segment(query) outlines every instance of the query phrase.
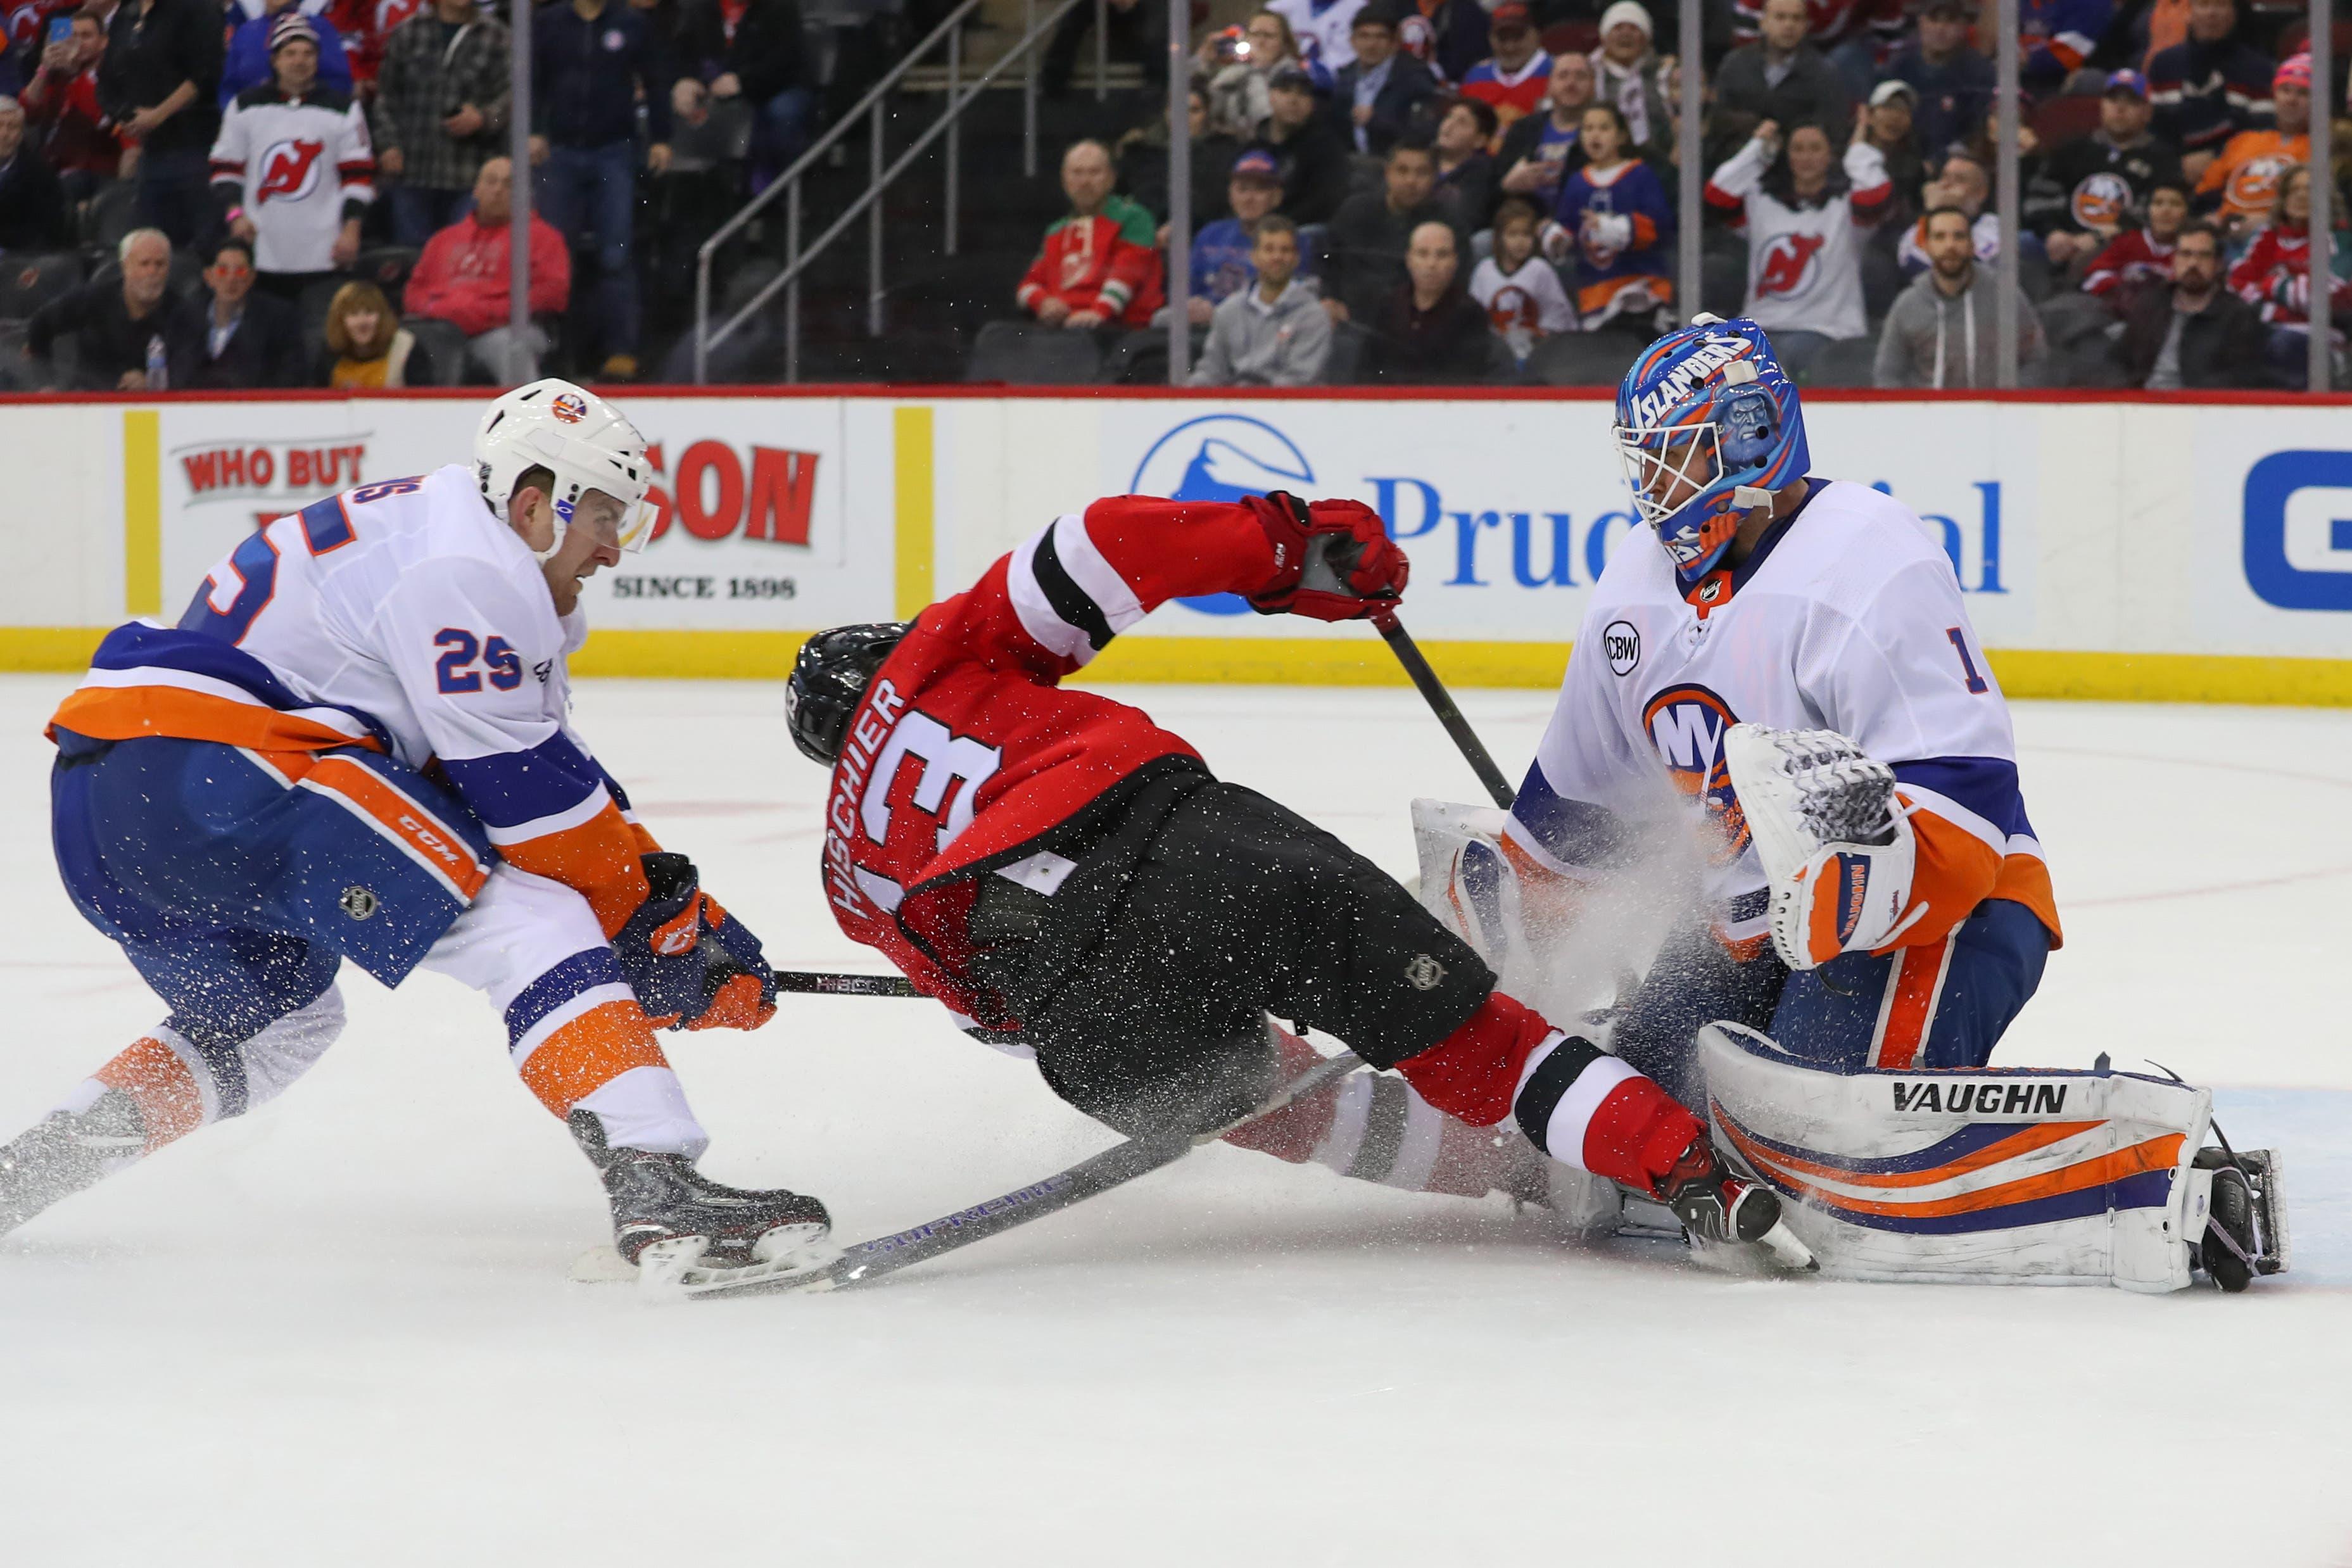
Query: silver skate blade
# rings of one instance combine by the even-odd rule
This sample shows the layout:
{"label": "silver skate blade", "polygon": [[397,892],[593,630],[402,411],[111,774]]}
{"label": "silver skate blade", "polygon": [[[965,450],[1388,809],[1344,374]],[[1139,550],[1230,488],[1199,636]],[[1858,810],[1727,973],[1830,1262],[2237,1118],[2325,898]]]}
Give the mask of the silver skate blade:
{"label": "silver skate blade", "polygon": [[736,1267],[698,1267],[699,1253],[695,1262],[680,1269],[669,1289],[676,1297],[691,1298],[740,1293],[754,1288],[770,1292],[793,1289],[795,1280],[807,1279],[809,1288],[823,1289],[832,1285],[831,1266],[843,1256],[844,1248],[830,1242],[816,1227],[793,1226],[784,1231],[804,1233],[796,1239],[784,1233],[772,1233],[760,1244],[770,1254],[752,1263]]}
{"label": "silver skate blade", "polygon": [[1759,1240],[1759,1245],[1768,1250],[1775,1261],[1786,1269],[1801,1272],[1819,1272],[1818,1261],[1806,1246],[1789,1229],[1784,1220],[1776,1222]]}

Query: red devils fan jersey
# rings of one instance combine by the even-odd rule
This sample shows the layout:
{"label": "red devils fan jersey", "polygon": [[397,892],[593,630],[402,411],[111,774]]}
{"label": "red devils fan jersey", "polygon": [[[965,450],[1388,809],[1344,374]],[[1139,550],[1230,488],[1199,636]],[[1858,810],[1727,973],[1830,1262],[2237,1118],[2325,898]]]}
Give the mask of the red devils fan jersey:
{"label": "red devils fan jersey", "polygon": [[373,199],[373,158],[365,117],[347,95],[322,88],[299,100],[289,100],[272,81],[240,94],[226,115],[210,159],[214,189],[234,188],[234,201],[256,225],[256,269],[266,272],[318,272],[333,268],[332,247],[343,220],[359,214]]}
{"label": "red devils fan jersey", "polygon": [[995,1028],[1012,1025],[1002,1003],[964,973],[973,950],[964,929],[978,877],[1001,874],[1050,894],[1073,863],[1039,843],[1148,764],[1168,757],[1198,758],[1192,747],[1131,706],[1057,684],[1151,609],[1173,597],[1257,589],[1276,574],[1275,555],[1263,530],[1244,506],[1116,497],[1060,518],[992,565],[971,590],[927,608],[877,673],[847,731],[828,793],[824,873],[828,899],[843,932],[886,953],[918,986],[966,1017]]}
{"label": "red devils fan jersey", "polygon": [[1881,153],[1858,139],[1848,146],[1843,163],[1848,190],[1818,202],[1791,206],[1763,186],[1769,158],[1759,142],[1752,140],[1716,172],[1705,186],[1705,199],[1737,227],[1747,229],[1749,244],[1749,279],[1744,314],[1769,331],[1812,331],[1839,339],[1861,338],[1867,331],[1857,229],[1874,224],[1885,212],[1894,194]]}

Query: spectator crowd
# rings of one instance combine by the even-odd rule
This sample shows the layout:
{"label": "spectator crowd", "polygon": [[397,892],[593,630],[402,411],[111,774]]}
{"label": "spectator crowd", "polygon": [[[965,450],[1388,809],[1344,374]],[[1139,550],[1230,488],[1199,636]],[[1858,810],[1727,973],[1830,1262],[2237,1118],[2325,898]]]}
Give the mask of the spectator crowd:
{"label": "spectator crowd", "polygon": [[[1997,320],[2013,308],[2025,384],[2168,388],[2299,385],[2311,331],[2341,348],[2352,321],[2352,245],[2338,239],[2329,277],[2310,277],[2312,188],[2326,179],[2342,226],[2352,122],[2331,169],[2311,167],[2312,117],[2346,111],[2342,83],[2314,79],[2298,6],[2283,0],[2021,0],[2021,231],[1999,226],[1990,14],[1972,0],[1706,0],[1704,37],[1678,37],[1678,7],[1617,0],[1276,0],[1250,15],[1215,7],[1192,57],[1190,253],[1171,258],[1165,116],[1062,148],[1063,215],[1050,225],[990,331],[1007,342],[1086,335],[1110,378],[1163,375],[1171,266],[1181,266],[1196,384],[1608,383],[1654,332],[1704,307],[1762,321],[1800,378],[1818,384],[1966,389],[1999,380]],[[532,20],[529,236],[515,238],[509,6],[466,0],[18,0],[0,26],[0,387],[391,386],[524,380],[550,363],[609,381],[641,375],[654,317],[677,314],[655,204],[698,180],[725,212],[762,189],[808,145],[821,116],[811,32],[795,0],[538,0]],[[1105,44],[1152,75],[1168,68],[1165,5],[1112,0]],[[1679,199],[1693,179],[1702,192],[1702,298],[1679,297]],[[1045,93],[1066,94],[1095,13],[1077,6],[1042,53]],[[1684,73],[1698,73],[1701,168],[1680,166]],[[513,245],[530,256],[530,324],[517,328],[509,293]],[[2021,299],[2000,298],[2003,247],[2015,247]]]}

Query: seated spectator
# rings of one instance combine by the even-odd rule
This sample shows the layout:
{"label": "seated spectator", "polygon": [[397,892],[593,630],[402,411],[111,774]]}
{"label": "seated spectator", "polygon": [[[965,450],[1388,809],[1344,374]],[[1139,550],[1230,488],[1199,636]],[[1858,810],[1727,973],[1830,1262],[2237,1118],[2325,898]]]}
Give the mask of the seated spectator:
{"label": "seated spectator", "polygon": [[38,69],[26,86],[21,102],[28,121],[28,136],[37,139],[50,165],[58,171],[69,202],[83,202],[123,173],[124,142],[98,102],[98,68],[105,47],[105,26],[95,7],[86,7],[72,17],[70,37],[46,45]]}
{"label": "seated spectator", "polygon": [[1476,99],[1457,99],[1446,107],[1437,124],[1433,146],[1436,160],[1434,195],[1459,233],[1468,234],[1486,227],[1494,202],[1495,167],[1487,149],[1495,142],[1496,122],[1492,107]]}
{"label": "seated spectator", "polygon": [[1398,50],[1395,17],[1389,8],[1393,0],[1374,0],[1355,14],[1349,37],[1354,58],[1336,73],[1333,93],[1334,109],[1343,119],[1356,152],[1383,155],[1413,121],[1418,109],[1438,92],[1435,79],[1426,64]]}
{"label": "seated spectator", "polygon": [[2104,300],[2120,311],[2131,296],[2145,286],[2170,284],[2172,256],[2177,237],[2187,221],[2190,211],[2186,185],[2177,180],[2158,183],[2149,194],[2144,224],[2120,231],[2089,263],[2080,288],[2087,294]]}
{"label": "seated spectator", "polygon": [[1538,210],[1521,197],[1507,198],[1496,211],[1493,227],[1494,249],[1474,270],[1469,287],[1472,297],[1486,312],[1492,330],[1522,364],[1541,337],[1575,329],[1576,318],[1556,268],[1538,255]]}
{"label": "seated spectator", "polygon": [[1198,386],[1255,385],[1292,387],[1311,384],[1321,375],[1333,329],[1311,287],[1297,275],[1299,260],[1296,226],[1277,213],[1258,222],[1252,249],[1253,279],[1216,305],[1202,355],[1191,374],[1188,384]]}
{"label": "seated spectator", "polygon": [[[1118,189],[1159,220],[1171,216],[1168,179],[1170,140],[1164,100],[1148,121],[1121,136],[1114,152],[1118,173]],[[1205,94],[1197,85],[1188,92],[1191,225],[1195,228],[1229,216],[1225,197],[1226,176],[1242,149],[1233,138],[1207,131]],[[1164,247],[1167,238],[1164,222],[1154,241]]]}
{"label": "seated spectator", "polygon": [[2308,163],[2310,155],[2311,60],[2306,53],[2281,63],[2273,76],[2271,89],[2275,116],[2275,128],[2242,131],[2231,137],[2200,176],[2195,190],[2196,204],[2210,209],[2226,237],[2242,238],[2264,223],[2277,199],[2281,178],[2287,169]]}
{"label": "seated spectator", "polygon": [[1924,163],[1915,133],[1917,96],[1916,89],[1901,79],[1889,79],[1877,84],[1870,93],[1855,139],[1879,152],[1901,216],[1906,217],[1919,205],[1925,177]]}
{"label": "seated spectator", "polygon": [[1891,207],[1895,195],[1879,152],[1860,137],[1849,143],[1840,168],[1828,136],[1818,125],[1790,127],[1783,142],[1780,126],[1767,121],[1742,151],[1711,175],[1704,191],[1706,202],[1748,235],[1749,257],[1746,300],[1741,313],[1768,330],[1781,363],[1796,374],[1829,342],[1861,339],[1868,332],[1861,276],[1862,247],[1857,231],[1874,226]]}
{"label": "seated spectator", "polygon": [[268,84],[274,78],[275,28],[280,16],[303,15],[312,29],[318,58],[315,75],[323,88],[350,97],[357,89],[341,30],[322,14],[326,6],[303,0],[233,0],[229,12],[232,26],[216,94],[218,106],[225,113],[236,98],[247,90]]}
{"label": "seated spectator", "polygon": [[1971,44],[1971,31],[1976,15],[1975,0],[1929,0],[1920,12],[1916,40],[1889,64],[1887,75],[1910,86],[1916,95],[1915,136],[1928,165],[1936,165],[1949,148],[1972,137],[1992,110],[1997,83],[1995,65]]}
{"label": "seated spectator", "polygon": [[[2273,217],[2255,232],[2252,244],[2228,274],[2228,288],[2257,310],[2269,331],[2273,366],[2289,384],[2307,363],[2312,290],[2310,266],[2311,170],[2299,163],[2288,169],[2280,180]],[[2352,283],[2332,276],[2322,312],[2333,322],[2342,322],[2352,310]]]}
{"label": "seated spectator", "polygon": [[2109,75],[2101,102],[2099,130],[2042,153],[2024,191],[2022,216],[2028,227],[2039,235],[2052,265],[2062,268],[2087,259],[2114,239],[2158,184],[2178,184],[2182,176],[2178,156],[2147,130],[2153,113],[2145,79],[2127,68]]}
{"label": "seated spectator", "polygon": [[503,23],[470,0],[436,0],[391,29],[379,67],[372,131],[379,169],[395,179],[386,192],[394,240],[419,248],[454,219],[468,195],[484,161],[497,154],[508,132],[510,105],[510,36]]}
{"label": "seated spectator", "polygon": [[119,246],[120,279],[100,279],[40,308],[27,321],[25,353],[33,359],[47,361],[58,338],[71,333],[77,345],[77,385],[89,390],[163,391],[170,387],[169,365],[184,362],[199,342],[204,327],[197,309],[167,290],[172,252],[169,237],[157,229],[142,228],[126,235]]}
{"label": "seated spectator", "polygon": [[394,389],[435,384],[428,354],[414,333],[404,327],[383,292],[373,282],[354,281],[340,288],[330,303],[325,323],[324,350],[316,383],[336,389]]}
{"label": "seated spectator", "polygon": [[[1192,325],[1208,325],[1214,307],[1256,281],[1254,255],[1261,223],[1277,208],[1282,195],[1273,158],[1261,150],[1244,153],[1234,163],[1227,184],[1227,202],[1234,215],[1203,226],[1195,237],[1191,254],[1188,310]],[[1294,271],[1298,258],[1295,231],[1289,240]]]}
{"label": "seated spectator", "polygon": [[[1596,78],[1596,96],[1616,104],[1627,121],[1633,146],[1644,156],[1664,156],[1671,144],[1673,121],[1665,98],[1665,77],[1669,64],[1654,51],[1654,21],[1647,8],[1637,0],[1613,0],[1600,18],[1601,41],[1587,58]],[[1886,4],[1891,0],[1867,0],[1871,4]]]}
{"label": "seated spectator", "polygon": [[26,133],[26,119],[16,98],[0,96],[0,253],[48,251],[64,247],[69,241],[67,202],[58,176]]}
{"label": "seated spectator", "polygon": [[1114,174],[1108,151],[1098,142],[1085,139],[1071,145],[1062,162],[1061,183],[1073,210],[1048,228],[1042,246],[1016,289],[1016,302],[1043,324],[1087,331],[1110,323],[1132,328],[1147,325],[1162,300],[1161,274],[1151,215],[1131,200],[1113,194]]}
{"label": "seated spectator", "polygon": [[[487,159],[475,177],[473,209],[435,236],[424,249],[403,291],[409,316],[449,321],[468,337],[467,362],[495,384],[518,385],[538,379],[540,360],[551,345],[545,331],[533,322],[518,338],[511,324],[512,166],[509,158]],[[559,230],[534,212],[529,230],[529,310],[532,317],[562,315],[570,303],[571,256]]]}
{"label": "seated spectator", "polygon": [[[1810,0],[1808,37],[1840,71],[1854,98],[1865,96],[1879,75],[1880,63],[1898,47],[1906,27],[1903,0]],[[1756,41],[1761,35],[1762,0],[1733,0],[1732,43],[1743,46]]]}
{"label": "seated spectator", "polygon": [[1338,71],[1352,58],[1350,44],[1353,19],[1366,0],[1270,0],[1268,8],[1283,16],[1290,26],[1301,65],[1319,78],[1318,85],[1328,87]]}
{"label": "seated spectator", "polygon": [[1518,0],[1503,0],[1489,12],[1490,58],[1473,67],[1461,82],[1461,95],[1487,102],[1495,110],[1498,122],[1505,126],[1540,110],[1545,102],[1552,60],[1540,47],[1528,5]]}
{"label": "seated spectator", "polygon": [[815,111],[799,0],[686,0],[678,14],[676,50],[683,72],[672,92],[695,101],[680,105],[680,112],[700,111],[706,101],[742,100],[754,115],[750,161],[755,186],[761,187],[799,157],[808,145]]}
{"label": "seated spectator", "polygon": [[1384,189],[1381,195],[1359,195],[1343,203],[1328,226],[1329,262],[1324,304],[1335,321],[1370,314],[1406,279],[1406,256],[1413,230],[1425,222],[1450,222],[1448,212],[1434,200],[1435,161],[1428,142],[1408,138],[1391,148],[1384,168]]}
{"label": "seated spectator", "polygon": [[[1882,389],[1991,388],[1999,384],[1998,277],[1990,268],[1979,264],[1969,214],[1946,205],[1931,208],[1922,218],[1929,268],[1898,297],[1883,327],[1875,361],[1874,384]],[[2033,385],[2047,354],[2046,340],[2033,308],[2020,291],[2016,299],[2020,384]]]}
{"label": "seated spectator", "polygon": [[1484,380],[1493,358],[1486,314],[1470,296],[1459,279],[1456,236],[1443,221],[1428,221],[1413,229],[1405,258],[1407,276],[1367,317],[1371,331],[1360,373],[1366,381],[1416,385],[1468,384]]}
{"label": "seated spectator", "polygon": [[2256,309],[2223,286],[2221,238],[2210,222],[2194,220],[2182,226],[2173,251],[2170,287],[2144,289],[2130,303],[2115,353],[2131,386],[2153,390],[2258,388],[2277,384],[2267,360],[2268,333]]}
{"label": "seated spectator", "polygon": [[2236,37],[2237,8],[2234,0],[2190,0],[2187,39],[2153,56],[2146,70],[2154,103],[2156,133],[2181,153],[2184,171],[2191,179],[2199,179],[2223,145],[2240,131],[2272,129],[2274,118],[2270,92],[2276,62]]}
{"label": "seated spectator", "polygon": [[364,116],[346,92],[321,86],[317,78],[319,53],[310,19],[289,8],[276,16],[272,53],[274,81],[241,93],[230,107],[211,155],[214,186],[230,233],[253,244],[261,286],[292,300],[307,285],[347,269],[359,252],[362,218],[373,196],[373,157]]}
{"label": "seated spectator", "polygon": [[1398,28],[1401,47],[1430,68],[1442,84],[1459,84],[1490,52],[1488,17],[1479,0],[1417,0],[1402,7]]}
{"label": "seated spectator", "polygon": [[1622,114],[1613,104],[1600,101],[1587,110],[1579,137],[1590,161],[1567,179],[1541,237],[1545,255],[1557,264],[1574,258],[1575,308],[1585,331],[1615,323],[1647,331],[1674,300],[1671,251],[1675,219],[1661,182],[1650,166],[1629,154],[1629,137]]}
{"label": "seated spectator", "polygon": [[1766,120],[1784,126],[1808,121],[1823,127],[1841,146],[1853,123],[1853,100],[1842,74],[1807,39],[1809,21],[1806,0],[1764,0],[1757,41],[1731,50],[1718,68],[1709,136],[1719,143],[1744,143]]}
{"label": "seated spectator", "polygon": [[1312,79],[1303,68],[1285,68],[1275,72],[1268,83],[1270,111],[1251,146],[1265,150],[1276,159],[1283,187],[1282,210],[1300,225],[1327,224],[1348,194],[1350,159],[1339,134],[1318,114]]}
{"label": "seated spectator", "polygon": [[2063,89],[2068,77],[2082,67],[2098,45],[2113,19],[2114,0],[2018,0],[2021,84],[2027,91],[2037,93]]}
{"label": "seated spectator", "polygon": [[223,58],[222,12],[211,0],[121,0],[112,12],[97,81],[100,108],[136,152],[137,211],[140,222],[159,228],[176,245],[197,246],[217,231],[216,209],[208,191],[207,156],[222,123],[217,98]]}
{"label": "seated spectator", "polygon": [[1546,112],[1523,116],[1503,132],[1496,163],[1503,171],[1498,186],[1506,194],[1525,196],[1547,211],[1557,198],[1561,183],[1586,161],[1578,140],[1584,110],[1596,101],[1596,78],[1590,61],[1582,56],[1564,55],[1555,61],[1549,79]]}
{"label": "seated spectator", "polygon": [[[1923,204],[1929,211],[1938,207],[1957,208],[1969,217],[1977,261],[1990,264],[2000,255],[2000,230],[1997,213],[1986,210],[1990,192],[1990,176],[1986,165],[1970,153],[1956,150],[1943,158],[1939,171],[1923,186]],[[1924,217],[1901,235],[1895,251],[1904,274],[1915,278],[1931,268]]]}
{"label": "seated spectator", "polygon": [[256,275],[251,244],[233,237],[220,242],[204,276],[211,294],[202,308],[202,331],[172,371],[173,385],[184,390],[236,390],[303,385],[301,322],[294,306],[254,288]]}
{"label": "seated spectator", "polygon": [[1260,10],[1246,21],[1241,42],[1246,51],[1240,58],[1223,61],[1204,60],[1201,64],[1213,72],[1206,86],[1209,132],[1247,141],[1270,112],[1269,82],[1276,69],[1299,66],[1297,44],[1287,20],[1276,11]]}

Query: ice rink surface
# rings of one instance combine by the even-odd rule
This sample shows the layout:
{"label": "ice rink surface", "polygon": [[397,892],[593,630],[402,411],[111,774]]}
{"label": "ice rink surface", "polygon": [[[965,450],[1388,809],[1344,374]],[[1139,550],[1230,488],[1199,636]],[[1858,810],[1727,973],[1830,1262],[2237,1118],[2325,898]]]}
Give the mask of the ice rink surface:
{"label": "ice rink surface", "polygon": [[[2352,713],[2029,703],[2018,710],[2026,800],[2051,861],[2069,939],[1996,1061],[2024,1066],[2154,1059],[2214,1085],[2232,1139],[2285,1148],[2297,1271],[2243,1296],[1730,1281],[1663,1248],[1566,1252],[1503,1203],[1405,1195],[1224,1148],[864,1294],[662,1307],[565,1278],[570,1260],[605,1234],[601,1193],[563,1132],[513,1079],[498,1025],[477,996],[432,975],[393,995],[347,969],[352,1028],[311,1077],[251,1119],[210,1130],[0,1241],[0,1564],[1445,1564],[2352,1566],[2352,1052],[2342,1004],[2352,870]],[[761,1034],[668,1037],[725,1180],[817,1191],[847,1237],[895,1229],[1055,1171],[1111,1140],[1055,1101],[1026,1066],[962,1040],[927,1003],[793,998]],[[792,751],[770,685],[600,683],[581,692],[579,722],[656,828],[788,966],[875,967],[834,931],[815,879],[822,773]],[[0,802],[21,825],[5,856],[12,1046],[0,1059],[1,1138],[158,1018],[161,1006],[62,896],[46,847],[47,717],[65,678],[0,679]],[[1409,691],[1129,689],[1230,777],[1272,793],[1409,875],[1411,796],[1475,799],[1475,783]],[[1516,777],[1549,708],[1546,693],[1465,692],[1464,707]]]}

